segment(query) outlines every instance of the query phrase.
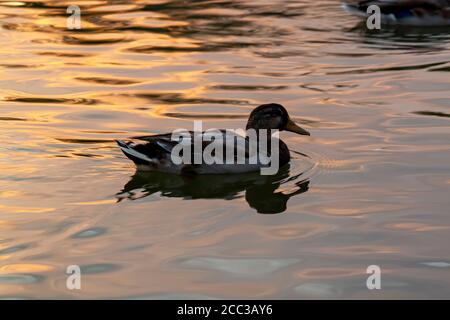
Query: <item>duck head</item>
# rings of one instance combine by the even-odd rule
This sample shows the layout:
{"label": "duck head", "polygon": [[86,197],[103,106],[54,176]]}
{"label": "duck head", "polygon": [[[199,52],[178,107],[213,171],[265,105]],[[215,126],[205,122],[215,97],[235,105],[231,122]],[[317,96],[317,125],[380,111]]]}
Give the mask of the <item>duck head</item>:
{"label": "duck head", "polygon": [[311,135],[308,131],[300,127],[291,120],[286,109],[282,105],[274,103],[261,105],[253,110],[250,115],[247,124],[246,129],[253,129],[257,130],[262,129],[277,129],[282,132],[283,130],[293,132],[302,135]]}

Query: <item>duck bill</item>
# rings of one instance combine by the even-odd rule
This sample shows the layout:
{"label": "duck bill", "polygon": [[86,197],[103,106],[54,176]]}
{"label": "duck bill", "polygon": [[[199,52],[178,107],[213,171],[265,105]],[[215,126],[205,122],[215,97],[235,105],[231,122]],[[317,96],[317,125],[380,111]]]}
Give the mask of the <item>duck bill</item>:
{"label": "duck bill", "polygon": [[301,135],[305,135],[310,136],[310,133],[306,130],[300,127],[296,124],[290,119],[288,119],[288,122],[285,128],[286,131],[288,131],[296,133]]}

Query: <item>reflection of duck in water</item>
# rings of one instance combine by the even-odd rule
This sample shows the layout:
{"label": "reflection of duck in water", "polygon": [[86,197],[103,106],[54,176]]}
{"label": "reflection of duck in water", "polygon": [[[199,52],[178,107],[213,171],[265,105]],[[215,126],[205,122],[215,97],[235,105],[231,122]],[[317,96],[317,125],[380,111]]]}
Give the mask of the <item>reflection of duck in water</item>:
{"label": "reflection of duck in water", "polygon": [[347,0],[343,6],[348,11],[353,14],[364,17],[372,15],[366,12],[370,6],[375,5],[379,7],[382,21],[388,24],[393,24],[419,26],[450,26],[450,0]]}
{"label": "reflection of duck in water", "polygon": [[[207,174],[241,173],[258,171],[265,165],[260,161],[251,164],[250,158],[255,154],[251,152],[251,143],[248,136],[244,137],[228,130],[221,130],[217,132],[220,137],[219,144],[223,150],[227,150],[227,141],[233,141],[234,149],[231,158],[235,158],[234,163],[226,163],[228,156],[224,151],[222,157],[227,156],[227,159],[222,159],[222,163],[207,164],[203,162],[198,164],[191,164],[197,151],[195,145],[196,140],[193,132],[186,132],[186,136],[183,136],[183,145],[189,145],[190,153],[182,156],[191,159],[188,163],[184,161],[180,164],[174,163],[172,156],[173,152],[180,142],[172,140],[172,133],[167,134],[138,137],[133,139],[147,141],[143,143],[136,143],[132,141],[117,141],[118,145],[126,156],[134,162],[139,170],[168,172],[180,174],[186,173]],[[266,134],[264,138],[261,134],[264,130],[286,130],[302,135],[310,135],[307,131],[296,125],[290,118],[285,108],[281,105],[272,103],[259,106],[250,113],[246,128],[256,130],[258,135],[257,139],[258,147],[267,138],[267,146],[271,145],[272,140],[271,134]],[[277,139],[278,145],[277,151],[278,161],[279,168],[290,162],[290,153],[288,148],[282,140]],[[208,148],[213,141],[217,143],[215,138],[209,141],[202,141],[200,147],[202,153]],[[237,154],[243,154],[244,164],[239,164],[236,160]],[[202,135],[207,136],[207,132]]]}
{"label": "reflection of duck in water", "polygon": [[[287,206],[287,202],[291,197],[308,191],[309,187],[309,179],[300,180],[301,174],[289,177],[289,167],[285,166],[275,175],[269,175],[265,176],[258,173],[248,173],[237,175],[178,175],[160,172],[141,172],[137,171],[131,179],[117,195],[119,202],[125,199],[135,200],[149,196],[160,191],[161,196],[170,197],[178,197],[186,199],[224,199],[229,200],[242,197],[241,192],[245,190],[245,198],[250,207],[254,208],[259,213],[272,214],[284,212]],[[285,183],[294,181],[299,180],[294,183],[295,187],[288,192],[284,192],[276,190]]]}

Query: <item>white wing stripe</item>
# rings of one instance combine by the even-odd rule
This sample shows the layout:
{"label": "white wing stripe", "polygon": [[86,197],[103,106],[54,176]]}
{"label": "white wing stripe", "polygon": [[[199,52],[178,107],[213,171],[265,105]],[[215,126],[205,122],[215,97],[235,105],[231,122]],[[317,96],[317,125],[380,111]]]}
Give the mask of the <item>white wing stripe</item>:
{"label": "white wing stripe", "polygon": [[135,150],[130,148],[126,148],[120,147],[122,151],[131,155],[135,157],[148,162],[155,163],[155,160],[147,157],[147,156],[143,154],[138,152]]}

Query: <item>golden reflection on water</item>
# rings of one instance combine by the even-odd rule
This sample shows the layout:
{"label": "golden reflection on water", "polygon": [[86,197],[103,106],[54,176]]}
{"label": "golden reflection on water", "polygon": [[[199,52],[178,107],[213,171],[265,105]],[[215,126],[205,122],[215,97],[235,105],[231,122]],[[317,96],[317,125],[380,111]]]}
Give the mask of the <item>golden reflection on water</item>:
{"label": "golden reflection on water", "polygon": [[[66,30],[66,8],[72,2],[50,1],[0,2],[0,297],[35,298],[337,298],[450,298],[450,282],[443,275],[448,272],[449,240],[449,119],[448,84],[450,35],[447,29],[417,29],[389,28],[377,33],[365,31],[356,20],[340,10],[338,1],[261,1],[195,2],[168,0],[160,2],[138,0],[130,1],[76,1],[82,10],[82,30]],[[289,169],[270,179],[247,177],[187,180],[165,175],[137,173],[115,146],[114,140],[144,134],[168,132],[177,128],[192,129],[193,120],[204,120],[204,128],[242,128],[253,106],[272,101],[284,104],[294,119],[313,133],[308,139],[283,133],[282,138],[289,145],[293,158]],[[376,296],[365,288],[366,267],[373,263],[382,266],[384,290]],[[67,265],[80,264],[83,274],[83,290],[78,292],[65,289]]]}
{"label": "golden reflection on water", "polygon": [[1,274],[8,273],[28,273],[26,272],[35,273],[46,272],[52,270],[51,266],[36,264],[11,264],[9,265],[5,265],[0,268],[0,272]]}

